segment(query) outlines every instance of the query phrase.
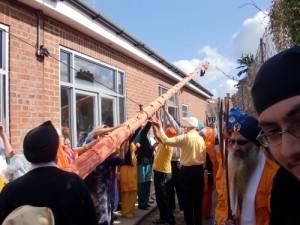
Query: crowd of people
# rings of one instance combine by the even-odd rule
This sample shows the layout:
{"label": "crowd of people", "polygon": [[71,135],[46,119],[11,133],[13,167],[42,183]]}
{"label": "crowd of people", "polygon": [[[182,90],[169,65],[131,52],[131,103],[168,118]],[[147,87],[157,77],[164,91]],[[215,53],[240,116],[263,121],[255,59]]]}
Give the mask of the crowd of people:
{"label": "crowd of people", "polygon": [[[38,221],[49,221],[41,224],[95,224],[110,225],[114,223],[114,211],[120,208],[123,216],[129,219],[134,218],[136,201],[140,210],[148,210],[151,205],[151,201],[156,200],[160,215],[152,221],[156,224],[175,225],[175,193],[178,200],[178,211],[183,212],[185,223],[189,225],[201,225],[203,219],[209,219],[213,214],[215,225],[291,225],[298,224],[299,218],[300,158],[300,71],[300,46],[286,50],[272,57],[263,64],[255,79],[252,90],[253,101],[258,117],[248,115],[236,106],[232,108],[222,128],[223,139],[217,141],[214,127],[205,126],[195,117],[184,118],[184,127],[168,113],[167,104],[117,148],[83,180],[78,175],[62,170],[97,143],[101,138],[121,126],[109,127],[103,124],[89,133],[82,147],[73,148],[69,137],[65,136],[48,121],[29,131],[24,138],[23,151],[13,149],[5,133],[4,126],[0,125],[0,224],[19,224],[26,221],[35,221],[36,217],[43,218]],[[212,196],[215,189],[217,193],[217,207],[212,210]]]}

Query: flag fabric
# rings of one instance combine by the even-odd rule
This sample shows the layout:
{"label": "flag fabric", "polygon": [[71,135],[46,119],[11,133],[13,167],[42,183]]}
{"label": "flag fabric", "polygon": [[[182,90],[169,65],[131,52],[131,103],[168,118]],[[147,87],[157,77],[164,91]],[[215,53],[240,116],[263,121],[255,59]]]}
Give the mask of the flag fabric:
{"label": "flag fabric", "polygon": [[200,73],[200,77],[203,77],[205,73],[205,70],[202,70],[201,68]]}

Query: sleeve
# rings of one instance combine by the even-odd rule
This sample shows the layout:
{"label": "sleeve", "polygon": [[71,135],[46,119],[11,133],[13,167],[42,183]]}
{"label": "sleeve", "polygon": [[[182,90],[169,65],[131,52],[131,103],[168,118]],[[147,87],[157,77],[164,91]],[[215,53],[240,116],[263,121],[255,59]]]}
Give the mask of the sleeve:
{"label": "sleeve", "polygon": [[140,139],[142,139],[142,140],[147,138],[147,135],[152,125],[150,121],[149,120],[141,131],[141,134]]}
{"label": "sleeve", "polygon": [[185,134],[180,135],[175,137],[169,138],[168,137],[165,133],[162,128],[159,128],[158,130],[158,134],[161,138],[162,143],[173,147],[181,147],[181,143],[182,143],[185,137]]}
{"label": "sleeve", "polygon": [[179,127],[177,123],[174,119],[171,114],[169,114],[165,109],[164,111],[166,116],[171,126],[176,130],[177,134],[178,135],[183,134],[183,132],[181,128]]}
{"label": "sleeve", "polygon": [[140,128],[132,142],[135,144],[140,142],[141,130]]}
{"label": "sleeve", "polygon": [[136,129],[135,133],[130,137],[129,142],[130,143],[132,143],[137,137],[141,130],[141,126],[140,128]]}
{"label": "sleeve", "polygon": [[23,166],[23,164],[21,160],[15,155],[11,158],[10,164],[4,169],[4,173],[8,175],[12,175],[14,173]]}

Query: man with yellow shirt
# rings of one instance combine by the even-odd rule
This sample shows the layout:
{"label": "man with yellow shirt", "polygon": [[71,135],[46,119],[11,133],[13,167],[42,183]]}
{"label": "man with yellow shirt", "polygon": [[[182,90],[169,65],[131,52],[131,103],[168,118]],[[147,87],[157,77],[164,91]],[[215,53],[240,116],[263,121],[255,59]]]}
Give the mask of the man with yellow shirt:
{"label": "man with yellow shirt", "polygon": [[202,202],[204,183],[204,172],[203,168],[205,164],[206,154],[206,148],[205,143],[203,139],[197,131],[198,123],[197,118],[193,117],[186,118],[187,125],[187,133],[170,138],[164,133],[161,124],[153,122],[153,125],[158,127],[158,134],[163,144],[170,146],[177,147],[181,147],[181,157],[180,164],[181,162],[180,174],[182,182],[183,191],[182,195],[183,199],[184,211],[184,215],[185,221],[187,225],[195,225],[193,224],[202,225]]}

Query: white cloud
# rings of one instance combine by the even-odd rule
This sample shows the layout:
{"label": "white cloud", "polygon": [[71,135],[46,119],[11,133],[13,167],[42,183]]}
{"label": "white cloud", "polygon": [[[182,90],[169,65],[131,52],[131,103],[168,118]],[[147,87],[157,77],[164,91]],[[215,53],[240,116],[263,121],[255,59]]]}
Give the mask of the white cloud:
{"label": "white cloud", "polygon": [[[225,97],[227,93],[234,94],[237,90],[234,86],[237,82],[225,76],[227,75],[232,76],[236,76],[237,72],[235,69],[239,65],[237,65],[236,61],[243,54],[251,53],[255,55],[257,51],[259,44],[259,40],[262,36],[269,21],[269,17],[263,12],[258,12],[253,18],[249,18],[244,21],[242,27],[239,32],[234,34],[231,41],[231,46],[234,52],[235,61],[232,60],[220,54],[217,49],[212,48],[211,46],[207,45],[200,49],[198,53],[204,54],[204,59],[180,60],[172,63],[179,68],[184,72],[188,74],[192,72],[200,65],[207,60],[210,64],[210,65],[208,70],[204,77],[197,76],[193,78],[196,81],[213,94],[214,98],[219,97]],[[219,69],[215,68],[218,67]]]}
{"label": "white cloud", "polygon": [[180,60],[172,63],[179,68],[184,72],[188,74],[192,72],[199,66],[207,60],[210,64],[205,76],[201,77],[197,74],[194,78],[195,82],[196,81],[209,91],[216,97],[225,97],[227,93],[233,94],[237,90],[234,86],[237,82],[232,80],[228,78],[223,73],[228,74],[238,66],[234,62],[218,53],[217,49],[214,49],[207,45],[199,50],[199,54],[200,53],[204,54],[204,58],[201,60],[197,59],[187,60]]}
{"label": "white cloud", "polygon": [[237,83],[236,81],[228,79],[221,83],[211,90],[215,97],[224,97],[228,94],[226,93],[230,93],[230,95],[232,95],[237,92],[237,88],[235,87],[234,87]]}
{"label": "white cloud", "polygon": [[259,45],[259,41],[265,31],[265,29],[269,21],[269,17],[263,12],[258,12],[253,18],[249,18],[244,21],[241,30],[233,35],[231,43],[232,48],[235,55],[235,56],[239,58],[242,54],[246,54],[250,53],[255,55],[257,51]]}

